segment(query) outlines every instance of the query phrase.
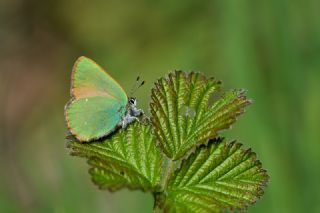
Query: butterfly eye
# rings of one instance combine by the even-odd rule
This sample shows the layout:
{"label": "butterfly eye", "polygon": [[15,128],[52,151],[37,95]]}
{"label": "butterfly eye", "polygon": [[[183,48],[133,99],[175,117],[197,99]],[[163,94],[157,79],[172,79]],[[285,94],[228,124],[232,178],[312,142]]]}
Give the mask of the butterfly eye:
{"label": "butterfly eye", "polygon": [[135,103],[135,99],[134,98],[130,98],[129,101],[130,104],[134,105]]}

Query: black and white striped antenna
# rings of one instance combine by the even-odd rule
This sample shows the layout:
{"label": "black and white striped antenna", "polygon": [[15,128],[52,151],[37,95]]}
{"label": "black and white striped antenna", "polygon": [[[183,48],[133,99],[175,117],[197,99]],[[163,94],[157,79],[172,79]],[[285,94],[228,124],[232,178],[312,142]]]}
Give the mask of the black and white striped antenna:
{"label": "black and white striped antenna", "polygon": [[136,81],[134,85],[132,87],[130,91],[130,96],[132,96],[139,88],[145,84],[145,81],[144,80],[140,82],[140,78],[139,75],[136,79]]}

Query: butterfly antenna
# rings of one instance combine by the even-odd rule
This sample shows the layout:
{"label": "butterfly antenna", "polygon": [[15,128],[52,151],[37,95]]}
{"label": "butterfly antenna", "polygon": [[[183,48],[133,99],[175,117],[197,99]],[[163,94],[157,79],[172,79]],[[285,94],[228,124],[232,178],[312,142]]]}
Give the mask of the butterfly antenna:
{"label": "butterfly antenna", "polygon": [[131,88],[130,92],[130,96],[132,96],[134,92],[135,92],[138,87],[138,85],[140,78],[141,77],[137,76],[136,81]]}
{"label": "butterfly antenna", "polygon": [[139,88],[145,84],[145,81],[143,80],[138,87]]}
{"label": "butterfly antenna", "polygon": [[137,86],[134,92],[135,92],[146,83],[145,82],[144,80],[138,85],[140,86]]}
{"label": "butterfly antenna", "polygon": [[144,80],[139,84],[140,77],[138,76],[134,85],[131,90],[130,95],[130,96],[134,96],[133,95],[139,88],[145,84],[145,81]]}

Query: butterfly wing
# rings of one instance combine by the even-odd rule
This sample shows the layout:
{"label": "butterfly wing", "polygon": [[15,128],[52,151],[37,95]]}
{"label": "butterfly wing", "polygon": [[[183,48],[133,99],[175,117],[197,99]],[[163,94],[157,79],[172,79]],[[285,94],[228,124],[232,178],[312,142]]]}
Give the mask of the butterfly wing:
{"label": "butterfly wing", "polygon": [[114,130],[117,124],[125,112],[125,107],[127,103],[127,95],[119,84],[98,65],[93,61],[85,57],[80,57],[76,62],[73,69],[72,78],[71,94],[72,98],[70,102],[66,105],[65,114],[68,126],[70,131],[75,137],[81,141],[89,141],[93,139],[97,139],[107,135]]}
{"label": "butterfly wing", "polygon": [[114,130],[122,115],[125,109],[117,101],[100,96],[96,96],[92,97],[82,98],[72,101],[68,106],[66,112],[66,117],[70,131],[74,135],[81,141],[89,141],[93,139],[97,139],[107,135]]}
{"label": "butterfly wing", "polygon": [[122,104],[126,105],[128,100],[127,101],[127,96],[125,92],[121,86],[101,67],[95,62],[87,57],[81,56],[75,63],[72,74],[71,91],[71,96],[77,98],[92,96],[98,96],[111,97],[117,100]]}

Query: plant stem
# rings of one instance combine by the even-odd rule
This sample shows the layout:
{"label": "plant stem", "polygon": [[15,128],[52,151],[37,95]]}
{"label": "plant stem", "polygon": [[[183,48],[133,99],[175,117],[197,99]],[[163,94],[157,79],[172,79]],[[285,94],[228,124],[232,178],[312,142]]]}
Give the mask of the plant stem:
{"label": "plant stem", "polygon": [[154,198],[154,202],[153,213],[155,213],[159,212],[160,209],[161,211],[160,204],[161,206],[160,202],[162,202],[158,199],[162,199],[159,197],[163,192],[165,195],[166,191],[168,182],[171,176],[174,171],[175,166],[175,162],[171,160],[171,159],[164,156],[164,162],[162,166],[163,170],[162,175],[161,173],[160,191],[156,192],[153,193]]}
{"label": "plant stem", "polygon": [[155,192],[153,193],[154,201],[153,209],[153,213],[159,212],[160,209],[161,211],[160,204],[160,199],[162,198],[158,197],[163,193],[166,193],[166,191],[169,179],[174,171],[175,166],[175,162],[173,161],[169,158],[165,157],[163,165],[162,164],[163,171],[161,175],[160,190],[161,191]]}
{"label": "plant stem", "polygon": [[174,170],[175,162],[173,161],[169,158],[167,158],[166,161],[166,165],[164,166],[165,168],[164,172],[162,176],[161,185],[161,191],[165,191],[166,187],[167,187],[168,181],[172,174]]}

